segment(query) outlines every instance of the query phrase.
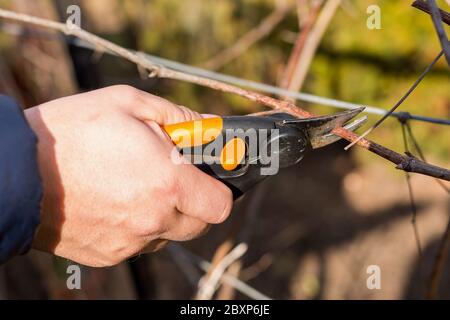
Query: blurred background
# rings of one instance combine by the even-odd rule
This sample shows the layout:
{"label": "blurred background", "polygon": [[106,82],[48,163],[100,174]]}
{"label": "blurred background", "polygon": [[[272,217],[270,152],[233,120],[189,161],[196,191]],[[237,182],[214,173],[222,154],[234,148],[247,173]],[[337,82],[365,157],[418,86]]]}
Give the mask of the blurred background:
{"label": "blurred background", "polygon": [[[419,258],[411,220],[412,214],[405,174],[383,159],[356,147],[344,153],[345,142],[340,142],[310,154],[298,165],[268,179],[236,203],[232,216],[226,223],[212,228],[206,236],[194,241],[169,246],[157,253],[140,257],[111,268],[97,269],[82,267],[82,290],[68,290],[66,268],[72,262],[34,251],[0,266],[0,298],[101,299],[188,299],[196,296],[199,280],[205,274],[198,267],[198,259],[210,261],[239,242],[248,243],[248,252],[230,267],[228,274],[241,280],[267,296],[277,299],[423,299],[430,285],[431,272],[450,211],[450,197],[432,178],[416,175],[411,178],[417,209],[417,225],[423,252]],[[81,7],[81,28],[128,48],[250,80],[285,87],[330,98],[390,109],[441,50],[430,16],[410,6],[410,1],[368,0],[353,1],[319,0],[215,0],[96,0],[0,0],[0,7],[60,21],[67,20],[67,6],[75,4]],[[122,59],[71,45],[72,40],[45,29],[13,24],[0,19],[0,92],[13,96],[26,108],[63,96],[116,84],[128,84],[204,113],[226,114],[243,114],[264,110],[261,106],[238,97],[187,83],[171,80],[149,79],[133,64]],[[400,109],[415,114],[447,119],[450,117],[450,74],[445,59],[441,59]],[[450,167],[450,127],[413,121],[410,126],[428,161],[440,166]],[[315,28],[324,27],[324,36],[318,38],[318,47],[301,70],[305,75],[297,85],[287,82],[287,66],[296,43],[303,34],[307,38]],[[404,151],[401,127],[397,119],[389,119],[369,137],[375,141],[399,152]],[[450,298],[450,263],[446,260],[435,298]],[[369,265],[378,265],[381,271],[381,289],[369,290],[366,284]],[[370,30],[367,26],[369,4],[381,8],[381,29]],[[248,299],[246,295],[223,283],[213,297]],[[300,106],[317,114],[337,112],[330,107],[299,102]],[[450,11],[450,2],[442,0],[437,2],[443,10]],[[378,116],[369,116],[369,125],[377,120]]]}

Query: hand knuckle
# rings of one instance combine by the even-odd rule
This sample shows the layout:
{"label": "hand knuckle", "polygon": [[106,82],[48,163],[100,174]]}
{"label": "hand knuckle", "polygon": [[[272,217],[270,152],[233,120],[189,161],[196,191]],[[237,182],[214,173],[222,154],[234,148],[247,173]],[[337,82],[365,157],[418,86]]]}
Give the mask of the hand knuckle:
{"label": "hand knuckle", "polygon": [[130,233],[133,238],[137,238],[146,237],[154,233],[157,229],[158,225],[153,221],[152,222],[153,218],[149,215],[147,218],[139,217],[133,217],[129,219],[127,227]]}
{"label": "hand knuckle", "polygon": [[139,100],[141,96],[141,94],[140,90],[128,85],[117,85],[112,87],[112,89],[118,97],[120,99],[124,100],[129,103],[133,103]]}
{"label": "hand knuckle", "polygon": [[147,235],[151,235],[158,236],[166,231],[165,223],[163,218],[159,216],[154,216],[145,224],[144,228]]}

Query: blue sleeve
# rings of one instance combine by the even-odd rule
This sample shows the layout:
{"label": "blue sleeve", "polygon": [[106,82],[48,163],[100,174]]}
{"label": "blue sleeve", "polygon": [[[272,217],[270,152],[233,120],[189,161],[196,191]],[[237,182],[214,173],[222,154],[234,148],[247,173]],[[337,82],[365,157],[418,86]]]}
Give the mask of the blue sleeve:
{"label": "blue sleeve", "polygon": [[28,125],[22,111],[12,98],[0,95],[0,264],[17,255],[26,253],[30,248],[34,234],[40,219],[40,204],[42,196],[42,189],[37,162],[37,138]]}

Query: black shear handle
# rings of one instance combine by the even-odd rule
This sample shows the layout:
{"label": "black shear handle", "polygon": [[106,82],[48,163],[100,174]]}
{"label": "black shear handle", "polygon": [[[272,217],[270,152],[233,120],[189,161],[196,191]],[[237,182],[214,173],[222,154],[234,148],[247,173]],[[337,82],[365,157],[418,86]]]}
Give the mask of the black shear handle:
{"label": "black shear handle", "polygon": [[178,148],[180,152],[201,170],[226,184],[232,190],[235,200],[256,184],[269,176],[277,173],[280,168],[289,166],[301,160],[308,145],[308,140],[305,132],[296,127],[288,126],[277,126],[281,118],[286,119],[286,114],[266,116],[234,116],[219,118],[209,118],[167,126],[164,128]]}

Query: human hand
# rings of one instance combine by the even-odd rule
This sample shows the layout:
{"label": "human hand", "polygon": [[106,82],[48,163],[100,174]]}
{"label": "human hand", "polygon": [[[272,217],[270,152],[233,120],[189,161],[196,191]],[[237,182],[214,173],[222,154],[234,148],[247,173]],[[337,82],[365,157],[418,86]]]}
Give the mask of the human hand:
{"label": "human hand", "polygon": [[159,125],[198,119],[200,115],[184,107],[175,105],[163,99],[127,86],[114,86],[48,102],[27,110],[25,116],[38,137],[38,162],[44,186],[44,196],[41,213],[41,223],[36,233],[33,244],[34,248],[52,253],[89,266],[111,266],[141,252],[156,250],[167,240],[184,241],[198,236],[204,232],[209,224],[222,222],[229,216],[232,206],[232,193],[226,186],[188,163],[176,164],[172,161],[174,145]]}

